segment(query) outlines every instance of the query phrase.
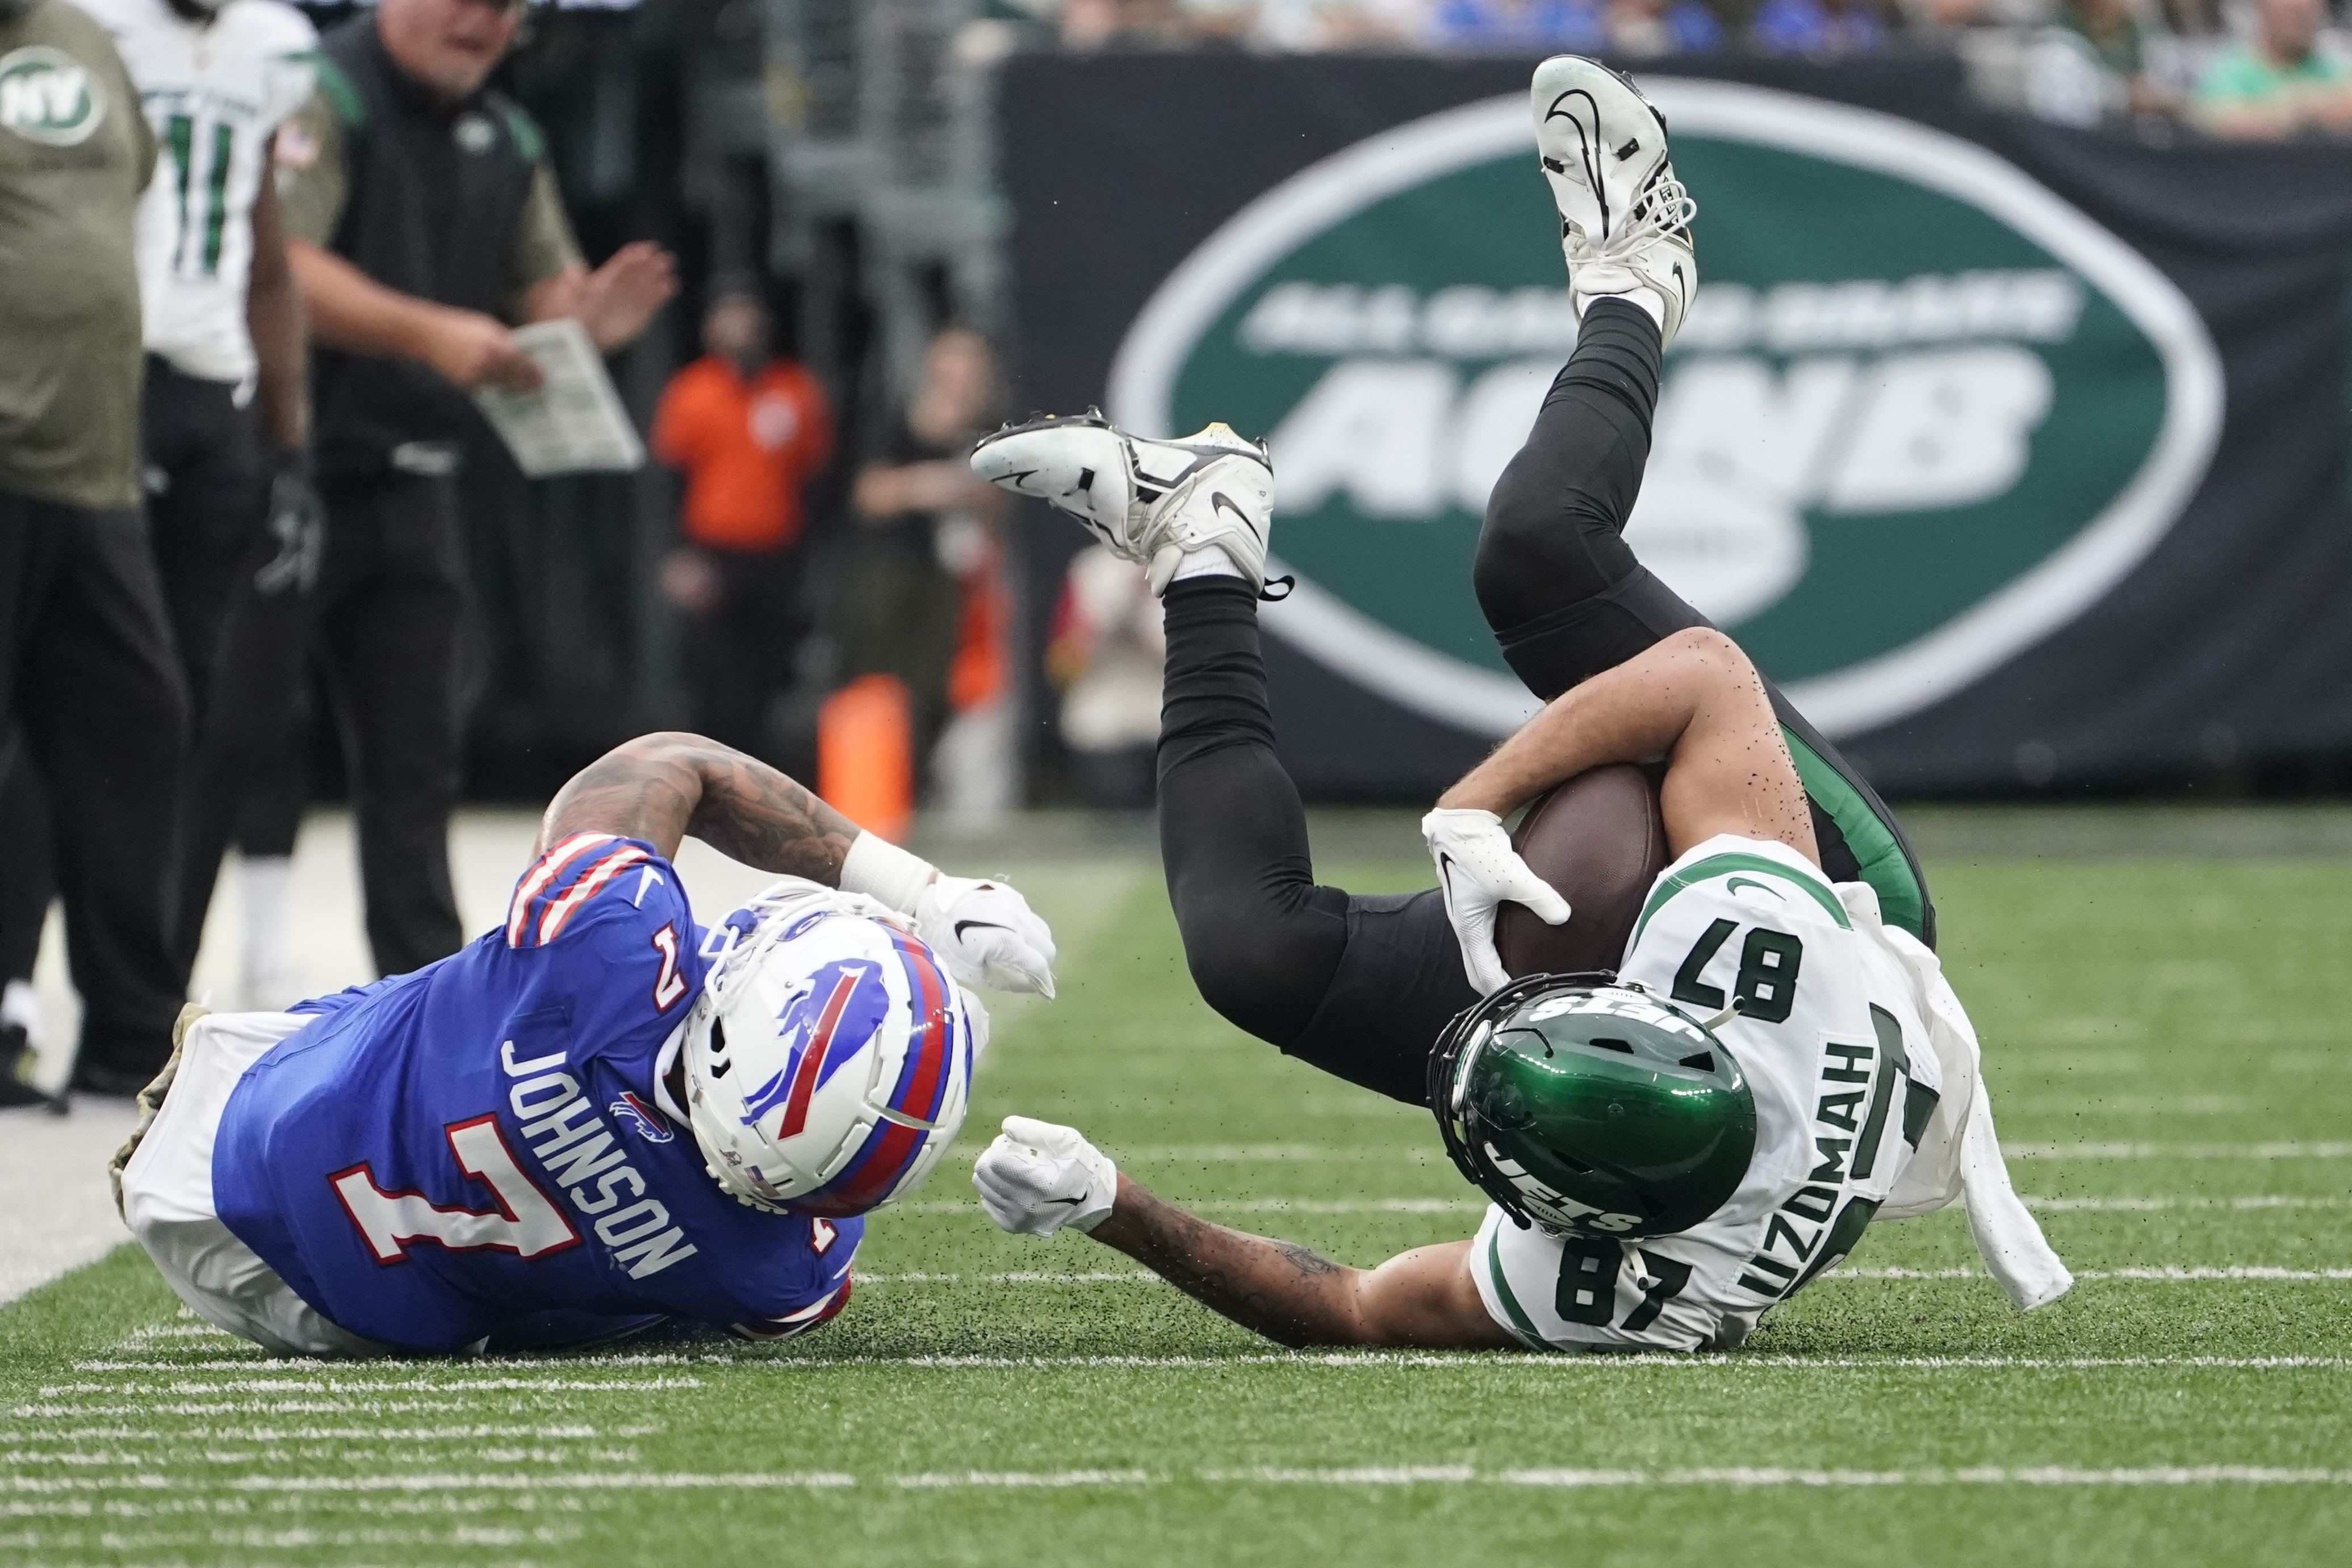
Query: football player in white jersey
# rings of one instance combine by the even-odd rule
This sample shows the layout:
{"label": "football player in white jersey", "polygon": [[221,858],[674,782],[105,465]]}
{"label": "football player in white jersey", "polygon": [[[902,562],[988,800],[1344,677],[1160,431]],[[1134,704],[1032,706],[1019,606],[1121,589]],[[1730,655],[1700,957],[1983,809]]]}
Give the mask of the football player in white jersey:
{"label": "football player in white jersey", "polygon": [[1675,861],[1657,880],[1616,976],[1536,976],[1505,986],[1461,1015],[1430,1058],[1431,1104],[1455,1164],[1493,1202],[1474,1239],[1418,1249],[1367,1270],[1196,1218],[1129,1179],[1074,1129],[1015,1117],[980,1159],[974,1178],[987,1209],[1005,1229],[1045,1234],[1071,1223],[1152,1269],[1221,1313],[1285,1343],[1549,1350],[1726,1349],[1744,1342],[1762,1314],[1848,1255],[1874,1217],[1924,1214],[1967,1190],[1971,1222],[1990,1270],[2022,1307],[2054,1300],[2072,1281],[2009,1186],[1977,1071],[1976,1041],[1931,953],[1882,921],[1865,883],[1831,884],[1821,872],[1801,784],[1753,665],[1721,632],[1685,630],[1558,699],[1443,797],[1440,809],[1508,813],[1561,780],[1607,762],[1668,758],[1661,810]]}
{"label": "football player in white jersey", "polygon": [[[142,413],[144,477],[151,529],[192,699],[198,766],[189,769],[183,821],[233,816],[247,780],[201,764],[243,689],[236,643],[223,640],[230,622],[261,622],[307,588],[318,570],[321,519],[304,462],[309,411],[304,319],[287,254],[270,154],[278,128],[312,95],[317,34],[306,16],[281,0],[77,0],[109,30],[140,93],[162,154],[138,214],[136,239],[148,362]],[[290,842],[272,842],[257,861],[246,845],[247,990],[281,991],[288,921],[252,918],[283,904]],[[175,944],[183,966],[194,962],[215,868],[186,867]],[[268,831],[270,841],[290,838],[291,820]],[[285,994],[247,999],[282,1006]],[[184,841],[210,840],[183,826]]]}
{"label": "football player in white jersey", "polygon": [[[1552,701],[1442,799],[1423,824],[1445,892],[1383,902],[1309,886],[1298,800],[1276,761],[1255,623],[1271,526],[1271,458],[1220,424],[1179,442],[1140,441],[1092,417],[1038,421],[982,442],[973,466],[1003,486],[1054,502],[1150,574],[1167,606],[1170,654],[1160,756],[1162,839],[1189,959],[1213,1005],[1314,1064],[1432,1109],[1456,1165],[1494,1205],[1475,1239],[1414,1250],[1367,1271],[1202,1221],[1146,1193],[1074,1129],[1014,1117],[978,1162],[975,1185],[1001,1227],[1044,1235],[1075,1223],[1238,1322],[1286,1343],[1577,1350],[1724,1348],[1742,1343],[1761,1315],[1849,1253],[1870,1221],[1937,1209],[1966,1191],[1972,1229],[1990,1270],[2021,1307],[2054,1300],[2072,1281],[2009,1185],[1978,1073],[1976,1040],[1928,946],[1896,923],[1905,912],[1925,935],[1916,869],[1885,855],[1875,878],[1853,841],[1884,809],[1852,787],[1809,797],[1791,748],[1823,751],[1734,644],[1633,565],[1620,536],[1646,460],[1659,359],[1696,286],[1691,202],[1666,159],[1665,124],[1627,79],[1594,62],[1561,56],[1535,73],[1535,136],[1560,215],[1580,340],[1489,507],[1475,582],[1507,658]],[[1523,901],[1553,924],[1575,915],[1514,853],[1501,819],[1559,782],[1602,763],[1666,758],[1663,821],[1675,860],[1656,882],[1614,975],[1506,977],[1492,939],[1497,904]],[[1822,867],[1839,836],[1862,873],[1834,883]],[[1219,928],[1238,928],[1248,951],[1228,956]],[[1459,994],[1450,1025],[1432,1001]]]}

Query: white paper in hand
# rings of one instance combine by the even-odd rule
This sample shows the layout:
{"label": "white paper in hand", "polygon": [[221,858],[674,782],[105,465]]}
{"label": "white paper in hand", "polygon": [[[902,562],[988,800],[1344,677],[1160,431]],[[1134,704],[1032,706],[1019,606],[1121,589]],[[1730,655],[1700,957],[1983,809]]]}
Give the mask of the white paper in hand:
{"label": "white paper in hand", "polygon": [[512,332],[513,345],[530,355],[541,370],[543,383],[537,391],[519,392],[484,387],[474,394],[485,416],[504,441],[524,474],[533,478],[576,472],[635,470],[645,464],[646,450],[618,396],[602,358],[581,323],[569,318],[530,324]]}

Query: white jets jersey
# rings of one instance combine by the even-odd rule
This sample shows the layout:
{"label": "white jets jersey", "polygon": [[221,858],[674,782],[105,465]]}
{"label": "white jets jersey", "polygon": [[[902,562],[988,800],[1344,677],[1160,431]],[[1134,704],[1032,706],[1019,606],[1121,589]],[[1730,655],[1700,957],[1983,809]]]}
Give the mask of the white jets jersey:
{"label": "white jets jersey", "polygon": [[1945,1074],[1925,1018],[1918,979],[1876,922],[1874,899],[1842,897],[1818,869],[1788,847],[1725,834],[1693,848],[1660,875],[1636,926],[1621,975],[1704,1021],[1738,1000],[1739,1015],[1714,1028],[1738,1064],[1755,1097],[1758,1141],[1747,1175],[1730,1199],[1704,1223],[1671,1236],[1633,1239],[1555,1236],[1518,1226],[1492,1207],[1473,1246],[1472,1270],[1490,1314],[1532,1349],[1727,1349],[1745,1339],[1762,1312],[1845,1256],[1907,1168],[1937,1108]]}
{"label": "white jets jersey", "polygon": [[310,98],[313,87],[317,34],[304,16],[278,0],[229,0],[207,24],[186,21],[161,0],[76,0],[111,34],[160,144],[156,171],[137,214],[136,254],[142,295],[145,346],[191,376],[241,384],[255,373],[256,359],[247,323],[247,291],[254,246],[250,217],[276,129]]}

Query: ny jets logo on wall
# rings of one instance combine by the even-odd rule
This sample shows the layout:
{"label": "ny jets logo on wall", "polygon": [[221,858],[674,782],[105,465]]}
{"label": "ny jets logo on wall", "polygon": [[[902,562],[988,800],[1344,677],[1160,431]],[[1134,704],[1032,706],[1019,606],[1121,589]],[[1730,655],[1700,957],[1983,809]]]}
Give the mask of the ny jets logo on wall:
{"label": "ny jets logo on wall", "polygon": [[0,128],[42,144],[63,147],[75,145],[88,139],[103,121],[106,107],[101,88],[83,65],[60,50],[44,46],[26,46],[0,57]]}
{"label": "ny jets logo on wall", "polygon": [[[2219,360],[2201,323],[2171,282],[2085,216],[1984,149],[1907,120],[1761,89],[1651,77],[1643,85],[1673,125],[1675,168],[1696,199],[1701,288],[1667,362],[1647,477],[1628,536],[1647,564],[1741,641],[1823,728],[1848,734],[1893,721],[1958,689],[2082,612],[2146,556],[2197,486],[2220,431]],[[1378,135],[1302,172],[1247,205],[1171,274],[1132,326],[1111,371],[1112,416],[1148,434],[1191,429],[1216,417],[1271,440],[1283,560],[1300,590],[1267,623],[1373,691],[1453,724],[1502,733],[1535,706],[1501,662],[1469,591],[1469,562],[1486,498],[1575,340],[1576,326],[1521,97],[1476,102]]]}

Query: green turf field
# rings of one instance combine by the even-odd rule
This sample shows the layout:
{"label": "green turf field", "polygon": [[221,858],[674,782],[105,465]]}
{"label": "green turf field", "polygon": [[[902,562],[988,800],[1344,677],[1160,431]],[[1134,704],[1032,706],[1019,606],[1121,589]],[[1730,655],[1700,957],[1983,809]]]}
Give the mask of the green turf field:
{"label": "green turf field", "polygon": [[[1694,1360],[1286,1354],[1226,1325],[1082,1238],[1006,1239],[969,1201],[968,1160],[1008,1111],[1076,1122],[1141,1178],[1226,1220],[1300,1239],[1356,1263],[1470,1230],[1476,1211],[1423,1117],[1321,1078],[1227,1028],[1192,997],[1153,867],[1128,861],[1039,865],[1026,882],[1066,944],[1060,1002],[1004,1009],[966,1145],[911,1205],[875,1222],[854,1303],[832,1328],[792,1346],[530,1362],[331,1365],[269,1362],[187,1317],[133,1249],[0,1311],[0,1563],[1570,1563],[2287,1564],[2352,1562],[2352,905],[2340,861],[1982,861],[1934,862],[1948,965],[1986,1041],[1986,1071],[2018,1179],[2082,1281],[2066,1300],[2025,1319],[1983,1278],[1957,1214],[1874,1227],[1850,1264],[1778,1312],[1741,1354]],[[1324,867],[1357,887],[1415,885],[1422,862]]]}

